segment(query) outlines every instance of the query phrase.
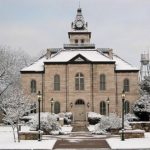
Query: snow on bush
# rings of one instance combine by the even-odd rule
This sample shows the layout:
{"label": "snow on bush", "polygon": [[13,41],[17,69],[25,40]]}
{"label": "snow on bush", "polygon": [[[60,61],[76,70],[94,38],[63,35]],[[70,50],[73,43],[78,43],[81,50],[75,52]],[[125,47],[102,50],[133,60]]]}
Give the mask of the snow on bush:
{"label": "snow on bush", "polygon": [[[106,134],[108,130],[113,129],[120,129],[122,126],[122,119],[114,113],[112,113],[108,116],[102,116],[100,121],[99,123],[95,125],[95,131],[94,129],[93,134]],[[126,120],[125,122],[125,127],[128,128],[130,127],[128,122]]]}
{"label": "snow on bush", "polygon": [[[59,122],[56,120],[58,120],[58,116],[53,114],[53,115],[49,113],[42,113],[39,115],[41,115],[40,119],[40,123],[41,127],[40,125],[42,132],[43,130],[45,134],[51,134],[52,131],[57,131],[61,130],[61,128]],[[39,130],[38,129],[38,124],[39,126],[38,118],[38,114],[36,114],[34,118],[30,120],[30,125],[31,129]]]}
{"label": "snow on bush", "polygon": [[66,112],[64,118],[64,124],[68,124],[66,125],[70,124],[71,124],[71,123],[73,116],[72,112]]}
{"label": "snow on bush", "polygon": [[140,99],[137,101],[135,103],[133,107],[133,110],[136,116],[137,115],[140,119],[142,121],[148,121],[149,120],[150,112],[150,95],[145,93],[144,95],[141,95]]}
{"label": "snow on bush", "polygon": [[125,120],[129,121],[130,122],[139,120],[140,119],[136,116],[134,115],[136,114],[131,114],[129,113],[125,115]]}
{"label": "snow on bush", "polygon": [[101,119],[102,117],[103,116],[99,114],[94,112],[89,112],[88,114],[88,118],[89,124],[93,125],[97,124]]}
{"label": "snow on bush", "polygon": [[136,101],[133,107],[133,111],[135,114],[135,115],[139,117],[140,121],[146,121],[150,120],[150,76],[146,77],[145,76],[144,80],[141,81],[140,86],[140,93],[141,97]]}

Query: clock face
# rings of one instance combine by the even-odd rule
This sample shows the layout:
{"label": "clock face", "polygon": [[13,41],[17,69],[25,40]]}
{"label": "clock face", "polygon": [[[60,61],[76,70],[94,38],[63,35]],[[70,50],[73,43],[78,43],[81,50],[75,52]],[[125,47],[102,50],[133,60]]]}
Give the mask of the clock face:
{"label": "clock face", "polygon": [[78,28],[82,28],[83,26],[83,22],[79,20],[79,21],[76,22],[76,25]]}

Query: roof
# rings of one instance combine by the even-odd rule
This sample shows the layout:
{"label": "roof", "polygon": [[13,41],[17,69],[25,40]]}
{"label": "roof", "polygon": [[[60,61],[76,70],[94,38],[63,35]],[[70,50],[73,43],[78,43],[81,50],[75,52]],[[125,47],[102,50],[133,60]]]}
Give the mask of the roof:
{"label": "roof", "polygon": [[113,59],[116,63],[116,71],[139,71],[139,69],[133,66],[121,58],[115,54],[113,55]]}
{"label": "roof", "polygon": [[46,58],[44,55],[43,57],[36,61],[32,64],[29,66],[22,69],[21,72],[40,72],[44,71],[44,62],[46,59]]}
{"label": "roof", "polygon": [[82,49],[84,50],[63,50],[59,52],[50,59],[48,59],[44,62],[67,62],[69,61],[76,56],[80,54],[80,55],[84,57],[88,60],[92,62],[113,62],[115,61],[110,59],[106,56],[99,52],[100,51],[95,50],[91,49],[93,50],[86,50]]}
{"label": "roof", "polygon": [[[83,57],[84,58],[88,61],[90,62],[105,63],[112,63],[116,64],[116,66],[115,70],[118,71],[138,71],[138,69],[127,62],[115,54],[113,54],[113,58],[110,58],[106,55],[102,53],[102,51],[96,49],[80,50],[82,49],[74,50],[67,50],[63,49],[54,54],[53,54],[51,58],[47,59],[46,56],[44,56],[29,66],[21,70],[21,72],[40,72],[44,71],[44,63],[68,63],[73,59],[79,56]],[[76,60],[79,61],[81,61],[81,59]]]}

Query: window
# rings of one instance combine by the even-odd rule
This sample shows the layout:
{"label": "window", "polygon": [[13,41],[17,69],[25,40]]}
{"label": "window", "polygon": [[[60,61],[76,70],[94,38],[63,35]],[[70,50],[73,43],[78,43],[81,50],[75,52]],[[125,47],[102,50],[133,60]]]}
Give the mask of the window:
{"label": "window", "polygon": [[106,78],[104,74],[101,74],[100,77],[100,90],[103,90],[101,91],[106,90]]}
{"label": "window", "polygon": [[101,101],[100,104],[100,114],[102,115],[106,115],[106,105],[105,101]]}
{"label": "window", "polygon": [[55,75],[54,78],[54,89],[55,91],[59,91],[60,89],[60,76],[59,75]]}
{"label": "window", "polygon": [[84,90],[84,75],[81,73],[77,73],[75,77],[75,89],[78,90]]}
{"label": "window", "polygon": [[82,99],[78,99],[75,104],[76,105],[84,105],[85,104],[83,100]]}
{"label": "window", "polygon": [[84,43],[84,39],[81,39],[81,43]]}
{"label": "window", "polygon": [[124,79],[124,90],[125,92],[129,92],[130,88],[129,90],[129,79]]}
{"label": "window", "polygon": [[77,44],[78,43],[78,39],[75,39],[75,43]]}
{"label": "window", "polygon": [[31,93],[36,93],[36,81],[35,80],[31,80]]}
{"label": "window", "polygon": [[56,114],[60,113],[60,103],[58,101],[54,103],[54,113]]}
{"label": "window", "polygon": [[124,106],[124,110],[125,114],[128,114],[130,110],[130,105],[129,101],[125,101]]}

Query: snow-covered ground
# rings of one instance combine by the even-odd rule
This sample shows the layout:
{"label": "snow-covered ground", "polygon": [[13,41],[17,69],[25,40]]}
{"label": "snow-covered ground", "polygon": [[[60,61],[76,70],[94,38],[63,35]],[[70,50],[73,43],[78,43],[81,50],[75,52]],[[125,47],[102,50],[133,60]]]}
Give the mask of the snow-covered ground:
{"label": "snow-covered ground", "polygon": [[[39,142],[40,141],[34,140],[22,140],[19,142],[14,142],[12,130],[13,129],[9,126],[0,126],[0,149],[52,149],[54,145],[57,140],[57,139],[52,138],[51,140],[50,138],[47,140],[43,140]],[[71,126],[66,126],[62,127],[62,129],[64,132],[69,132],[73,129],[72,128]],[[27,127],[22,127],[22,131],[27,131],[30,129]]]}
{"label": "snow-covered ground", "polygon": [[[14,142],[12,131],[11,127],[9,126],[0,126],[0,149],[52,149],[57,139],[55,138],[51,138],[49,137],[48,139],[40,141],[40,142],[36,140],[21,140],[20,143],[16,142]],[[118,137],[114,137],[107,139],[107,141],[111,148],[114,149],[150,149],[150,131],[149,133],[145,133],[145,138],[139,138],[129,139],[125,139],[125,141],[120,141],[122,140]],[[62,130],[66,132],[71,132],[72,128],[71,126],[65,126],[61,128],[63,129]],[[26,127],[22,127],[22,131],[28,131],[28,128]],[[88,128],[92,131],[93,130],[93,126],[91,126]],[[98,135],[94,135],[95,138]],[[69,139],[69,136],[68,137]]]}
{"label": "snow-covered ground", "polygon": [[130,149],[128,150],[133,149],[150,149],[150,131],[149,133],[145,133],[145,138],[137,138],[129,139],[125,139],[125,141],[121,141],[121,140],[120,138],[116,138],[115,136],[115,138],[111,138],[107,139],[108,144],[109,144],[112,149]]}

